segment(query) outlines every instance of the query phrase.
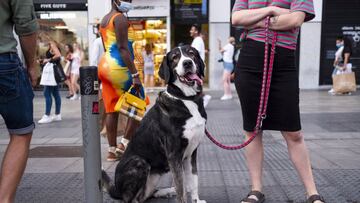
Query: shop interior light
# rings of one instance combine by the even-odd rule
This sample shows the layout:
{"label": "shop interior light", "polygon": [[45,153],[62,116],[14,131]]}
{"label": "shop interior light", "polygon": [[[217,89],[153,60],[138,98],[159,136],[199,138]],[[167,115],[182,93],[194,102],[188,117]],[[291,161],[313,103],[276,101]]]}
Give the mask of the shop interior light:
{"label": "shop interior light", "polygon": [[40,14],[40,19],[74,19],[76,18],[76,14],[74,13],[57,13],[53,12],[55,13],[44,13]]}
{"label": "shop interior light", "polygon": [[160,24],[163,23],[162,20],[147,20],[148,23],[156,23]]}
{"label": "shop interior light", "polygon": [[55,26],[55,29],[61,29],[68,30],[69,29],[68,26]]}

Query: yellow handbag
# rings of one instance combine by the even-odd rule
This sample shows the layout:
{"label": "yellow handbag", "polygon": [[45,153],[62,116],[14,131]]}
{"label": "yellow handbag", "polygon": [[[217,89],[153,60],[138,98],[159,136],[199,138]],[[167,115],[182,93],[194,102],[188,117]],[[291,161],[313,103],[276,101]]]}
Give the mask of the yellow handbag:
{"label": "yellow handbag", "polygon": [[115,106],[115,111],[119,112],[125,115],[138,121],[141,121],[145,114],[146,108],[146,101],[130,93],[132,88],[132,87],[120,97],[116,105]]}

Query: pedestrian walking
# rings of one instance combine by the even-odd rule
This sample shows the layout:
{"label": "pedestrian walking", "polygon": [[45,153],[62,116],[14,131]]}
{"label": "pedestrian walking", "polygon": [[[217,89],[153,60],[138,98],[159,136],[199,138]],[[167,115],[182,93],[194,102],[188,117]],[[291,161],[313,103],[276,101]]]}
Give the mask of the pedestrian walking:
{"label": "pedestrian walking", "polygon": [[70,76],[72,88],[74,95],[69,99],[72,100],[76,100],[80,98],[79,91],[80,91],[80,87],[78,83],[80,71],[80,67],[82,63],[83,57],[83,52],[77,42],[73,44],[74,52],[71,59],[72,60],[71,67],[71,76]]}
{"label": "pedestrian walking", "polygon": [[[264,62],[264,45],[266,33],[265,30],[267,17],[271,16],[269,24],[270,36],[275,36],[275,31],[278,36],[276,42],[275,63],[274,63],[266,117],[263,121],[261,130],[275,130],[281,132],[287,144],[289,155],[305,187],[307,194],[307,203],[321,203],[325,201],[319,194],[315,185],[308,152],[301,130],[299,107],[299,77],[295,65],[295,53],[299,29],[303,22],[308,21],[314,18],[313,0],[270,1],[264,0],[255,1],[249,0],[236,0],[233,10],[232,21],[233,25],[238,26],[243,26],[246,30],[242,49],[235,73],[235,83],[242,109],[244,130],[247,138],[251,137],[253,131],[256,125],[260,94],[262,82]],[[256,137],[246,148],[246,158],[252,185],[251,192],[240,202],[244,203],[265,202],[265,197],[262,191],[262,179],[263,159],[264,153],[262,139],[262,131]]]}
{"label": "pedestrian walking", "polygon": [[234,65],[233,60],[235,45],[235,38],[233,37],[229,37],[228,42],[223,48],[221,45],[221,41],[222,40],[218,39],[219,45],[219,50],[222,55],[222,62],[224,67],[223,74],[223,80],[224,94],[221,98],[221,100],[228,100],[232,99],[231,86],[231,75],[234,69]]}
{"label": "pedestrian walking", "polygon": [[97,24],[96,27],[97,28],[96,39],[93,41],[92,50],[90,57],[90,66],[98,66],[99,62],[101,58],[104,53],[104,47],[101,36],[99,32],[100,28],[100,24]]}
{"label": "pedestrian walking", "polygon": [[107,159],[109,161],[114,161],[119,159],[121,154],[124,152],[132,136],[139,124],[140,123],[133,119],[129,119],[126,127],[124,136],[121,140],[119,145],[117,145],[117,138],[118,112],[115,112],[114,108],[120,97],[125,92],[129,90],[132,86],[143,95],[145,94],[136,68],[134,62],[134,55],[132,47],[133,39],[132,40],[133,35],[128,33],[132,30],[129,27],[129,22],[127,18],[126,13],[133,8],[130,0],[123,1],[117,0],[112,0],[112,7],[110,12],[104,16],[101,22],[100,29],[101,36],[103,40],[105,49],[105,53],[101,58],[99,65],[99,78],[102,82],[103,88],[102,94],[107,115],[106,116],[106,123],[107,137],[109,145]]}
{"label": "pedestrian walking", "polygon": [[[205,63],[205,54],[206,52],[205,45],[201,32],[201,26],[197,24],[193,24],[191,27],[190,31],[190,35],[193,39],[191,46],[195,48],[199,53],[200,56],[204,63]],[[204,107],[207,107],[211,99],[211,96],[209,95],[203,94]]]}
{"label": "pedestrian walking", "polygon": [[[332,76],[339,74],[346,73],[351,73],[352,71],[352,63],[350,63],[350,59],[352,52],[352,45],[350,40],[349,39],[342,36],[338,36],[336,39],[336,44],[337,50],[335,54],[335,58],[333,64],[334,68],[332,74]],[[332,95],[336,95],[337,94],[334,90],[334,88],[332,88],[327,92]],[[351,94],[351,92],[347,92],[344,94]]]}
{"label": "pedestrian walking", "polygon": [[[16,190],[20,182],[26,166],[32,134],[35,127],[33,119],[33,102],[34,94],[31,86],[35,86],[38,78],[35,63],[36,43],[38,26],[32,0],[2,0],[0,4],[0,90],[0,114],[3,118],[6,126],[10,135],[10,141],[4,154],[0,170],[0,202],[5,203],[9,203],[14,202]],[[24,55],[26,68],[25,69],[17,53],[17,42],[14,35],[14,29],[19,38],[21,48]]]}
{"label": "pedestrian walking", "polygon": [[145,47],[145,49],[142,54],[143,59],[144,63],[144,83],[145,87],[149,88],[154,86],[154,56],[152,51],[152,47],[150,44],[146,44]]}
{"label": "pedestrian walking", "polygon": [[64,60],[65,58],[65,63],[64,72],[66,76],[66,81],[63,82],[68,86],[69,92],[69,94],[65,97],[68,99],[69,99],[74,96],[73,88],[71,82],[71,69],[72,59],[72,55],[74,52],[74,50],[71,44],[66,44],[65,47],[65,55]]}
{"label": "pedestrian walking", "polygon": [[[41,61],[44,71],[43,69],[42,79],[40,84],[45,86],[43,92],[45,99],[45,113],[42,118],[37,123],[42,124],[50,123],[54,121],[60,121],[62,120],[60,112],[61,110],[61,99],[59,91],[59,86],[55,80],[54,76],[54,70],[55,66],[62,68],[60,63],[61,59],[61,54],[57,44],[55,41],[50,41],[48,44],[48,49],[46,53],[46,58]],[[55,114],[51,117],[52,95],[55,100]],[[50,83],[44,82],[44,78],[54,78]],[[47,71],[48,66],[51,66],[50,69],[52,68],[52,71]]]}

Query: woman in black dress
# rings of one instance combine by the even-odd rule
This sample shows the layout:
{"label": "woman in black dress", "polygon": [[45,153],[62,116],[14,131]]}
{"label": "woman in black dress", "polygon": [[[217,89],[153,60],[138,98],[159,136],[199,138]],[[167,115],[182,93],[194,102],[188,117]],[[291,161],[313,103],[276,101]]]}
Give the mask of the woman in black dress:
{"label": "woman in black dress", "polygon": [[308,153],[301,131],[299,107],[299,82],[298,71],[295,65],[295,52],[299,28],[304,21],[311,20],[314,16],[313,0],[291,0],[287,1],[249,0],[237,0],[234,6],[232,18],[233,25],[242,26],[246,29],[246,35],[235,72],[235,84],[240,99],[244,123],[243,123],[246,136],[248,139],[252,134],[256,125],[262,81],[264,62],[265,20],[268,16],[271,16],[269,24],[270,36],[275,32],[277,33],[276,50],[269,98],[266,116],[259,134],[246,148],[246,154],[247,164],[251,178],[252,188],[250,193],[242,201],[242,203],[255,202],[265,202],[265,197],[262,191],[262,177],[263,159],[264,153],[262,141],[262,130],[276,130],[281,132],[287,143],[289,155],[305,187],[307,194],[308,202],[313,203],[322,203],[324,201],[317,191],[311,169],[310,161]]}

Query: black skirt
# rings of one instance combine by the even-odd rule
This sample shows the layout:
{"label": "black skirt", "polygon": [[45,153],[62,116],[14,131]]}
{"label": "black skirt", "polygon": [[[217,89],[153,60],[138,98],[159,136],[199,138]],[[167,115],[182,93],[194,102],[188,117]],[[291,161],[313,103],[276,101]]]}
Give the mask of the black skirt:
{"label": "black skirt", "polygon": [[[297,131],[301,130],[299,107],[299,82],[298,71],[295,65],[295,52],[296,51],[276,46],[272,78],[267,110],[267,116],[263,123],[262,129],[265,130],[292,131]],[[245,131],[253,131],[255,127],[257,118],[262,81],[264,61],[264,43],[248,39],[244,43],[240,53],[238,63],[235,72],[235,83],[237,92],[240,100],[243,118],[243,127]]]}

